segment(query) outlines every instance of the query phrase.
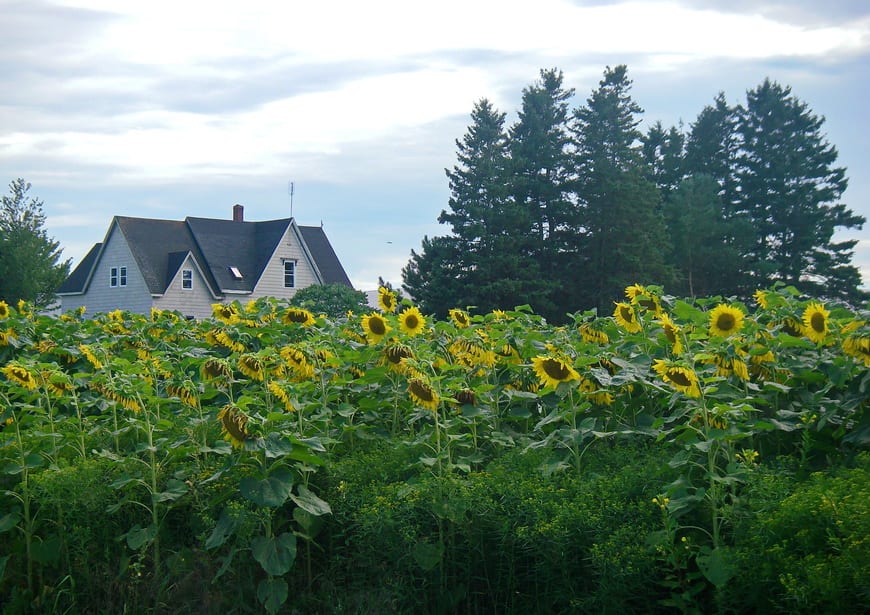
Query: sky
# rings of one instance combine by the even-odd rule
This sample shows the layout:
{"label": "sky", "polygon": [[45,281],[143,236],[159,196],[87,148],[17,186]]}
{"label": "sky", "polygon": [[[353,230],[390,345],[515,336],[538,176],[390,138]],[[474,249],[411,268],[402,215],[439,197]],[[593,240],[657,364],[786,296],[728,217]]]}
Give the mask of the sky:
{"label": "sky", "polygon": [[[515,123],[523,89],[536,83],[541,69],[562,69],[565,87],[576,89],[571,109],[583,105],[609,66],[627,64],[633,100],[644,109],[642,130],[655,122],[687,128],[720,91],[735,105],[767,78],[781,83],[825,121],[821,131],[836,148],[850,183],[841,200],[855,213],[870,218],[870,137],[866,111],[870,90],[870,4],[863,0],[729,0],[650,2],[559,0],[320,0],[316,2],[239,0],[0,0],[0,178],[5,186],[20,176],[32,184],[29,195],[43,200],[47,232],[75,265],[105,233],[114,214],[180,220],[188,216],[231,219],[233,204],[244,204],[246,221],[295,217],[300,225],[322,225],[356,289],[373,290],[381,278],[399,287],[402,269],[425,236],[448,235],[451,228],[436,221],[450,198],[445,170],[456,165],[456,141],[466,133],[474,103],[485,98]],[[862,230],[838,231],[836,240],[858,239],[854,261],[870,288],[870,223]]]}

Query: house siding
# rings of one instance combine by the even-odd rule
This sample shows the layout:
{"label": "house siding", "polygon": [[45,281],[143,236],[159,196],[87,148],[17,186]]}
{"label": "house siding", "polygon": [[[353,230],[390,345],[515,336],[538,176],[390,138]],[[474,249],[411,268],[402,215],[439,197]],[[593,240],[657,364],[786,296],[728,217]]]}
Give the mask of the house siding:
{"label": "house siding", "polygon": [[[199,319],[206,318],[212,315],[212,304],[220,301],[213,298],[199,269],[189,254],[179,269],[162,297],[155,297],[153,303],[154,307],[162,310],[177,311],[186,316]],[[192,270],[192,289],[184,289],[182,271],[186,269]]]}
{"label": "house siding", "polygon": [[[89,315],[108,312],[119,309],[140,313],[148,313],[152,305],[152,297],[135,259],[124,236],[119,230],[116,224],[113,224],[92,277],[84,294],[61,296],[61,308],[63,312],[84,306]],[[110,287],[110,268],[123,266],[127,267],[127,286]]]}
{"label": "house siding", "polygon": [[[293,231],[292,226],[288,226],[287,230],[276,248],[250,298],[268,297],[290,298],[300,289],[319,283],[313,267],[301,245],[299,239]],[[291,259],[296,261],[295,279],[295,288],[284,288],[284,259]]]}

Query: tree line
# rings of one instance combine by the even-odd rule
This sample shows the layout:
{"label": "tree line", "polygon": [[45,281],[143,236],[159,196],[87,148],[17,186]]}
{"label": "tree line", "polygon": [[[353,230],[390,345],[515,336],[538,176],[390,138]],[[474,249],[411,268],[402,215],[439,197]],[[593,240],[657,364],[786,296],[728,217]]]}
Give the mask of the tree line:
{"label": "tree line", "polygon": [[654,123],[643,133],[640,128],[643,110],[633,99],[626,65],[606,69],[600,83],[581,106],[570,108],[575,89],[566,87],[561,69],[541,69],[539,80],[523,90],[516,122],[506,127],[506,115],[485,98],[475,103],[467,133],[457,142],[457,165],[446,171],[450,189],[449,203],[437,220],[451,228],[450,234],[423,238],[420,252],[414,251],[402,272],[404,287],[427,312],[443,315],[454,306],[474,306],[481,312],[529,303],[535,311],[557,322],[567,313],[590,308],[606,314],[627,286],[635,283],[663,285],[674,296],[748,296],[779,281],[821,298],[857,303],[865,300],[859,271],[851,262],[856,241],[834,241],[837,229],[860,229],[866,220],[838,201],[847,186],[846,169],[836,166],[838,154],[822,133],[824,118],[816,115],[786,87],[768,79],[746,94],[745,104],[730,105],[721,92],[686,129]]}

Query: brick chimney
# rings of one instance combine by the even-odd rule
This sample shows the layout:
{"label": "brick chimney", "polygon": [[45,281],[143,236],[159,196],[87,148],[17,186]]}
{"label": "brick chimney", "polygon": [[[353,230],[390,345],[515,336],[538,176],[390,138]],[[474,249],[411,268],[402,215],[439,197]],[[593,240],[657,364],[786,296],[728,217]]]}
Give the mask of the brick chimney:
{"label": "brick chimney", "polygon": [[243,205],[239,204],[235,204],[233,208],[233,222],[244,222],[244,209]]}

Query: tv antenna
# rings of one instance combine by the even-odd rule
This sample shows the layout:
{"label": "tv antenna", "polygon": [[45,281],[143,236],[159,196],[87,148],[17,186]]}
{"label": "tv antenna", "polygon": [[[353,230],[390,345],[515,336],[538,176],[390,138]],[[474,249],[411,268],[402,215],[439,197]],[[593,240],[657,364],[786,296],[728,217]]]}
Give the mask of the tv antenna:
{"label": "tv antenna", "polygon": [[294,186],[294,182],[289,180],[288,185],[288,193],[290,197],[290,209],[291,219],[293,216],[293,206]]}

